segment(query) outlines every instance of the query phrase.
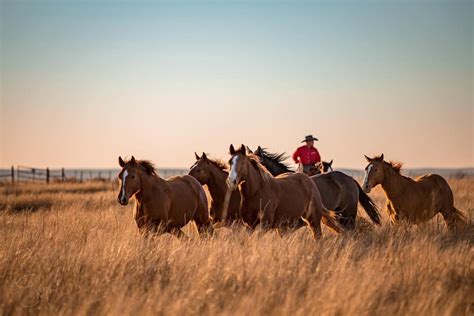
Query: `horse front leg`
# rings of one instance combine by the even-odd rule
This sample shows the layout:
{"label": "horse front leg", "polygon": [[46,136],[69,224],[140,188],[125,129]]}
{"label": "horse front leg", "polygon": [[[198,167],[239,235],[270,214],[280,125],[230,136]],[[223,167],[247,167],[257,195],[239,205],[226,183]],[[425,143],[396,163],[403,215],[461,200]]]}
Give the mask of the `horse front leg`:
{"label": "horse front leg", "polygon": [[395,210],[394,209],[392,204],[389,200],[386,205],[389,216],[392,224],[397,224],[399,221],[399,217]]}

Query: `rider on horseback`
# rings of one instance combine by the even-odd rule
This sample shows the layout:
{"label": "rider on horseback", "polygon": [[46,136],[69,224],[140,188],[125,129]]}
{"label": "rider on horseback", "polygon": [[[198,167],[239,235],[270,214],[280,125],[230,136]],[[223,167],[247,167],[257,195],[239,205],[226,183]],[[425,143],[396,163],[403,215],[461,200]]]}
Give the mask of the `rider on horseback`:
{"label": "rider on horseback", "polygon": [[293,159],[296,164],[300,164],[300,168],[302,168],[302,171],[307,174],[311,174],[315,167],[317,163],[321,162],[321,158],[319,152],[314,146],[314,142],[319,140],[311,135],[307,135],[302,142],[306,143],[305,145],[298,147],[292,156]]}

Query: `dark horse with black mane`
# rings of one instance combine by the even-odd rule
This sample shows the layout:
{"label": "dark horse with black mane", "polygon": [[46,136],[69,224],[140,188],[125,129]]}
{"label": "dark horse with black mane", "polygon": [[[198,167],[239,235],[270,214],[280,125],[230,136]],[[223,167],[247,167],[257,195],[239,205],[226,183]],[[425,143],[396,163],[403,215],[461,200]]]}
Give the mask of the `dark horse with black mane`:
{"label": "dark horse with black mane", "polygon": [[[368,195],[366,194],[355,179],[339,171],[333,171],[317,175],[310,177],[317,186],[320,192],[323,204],[328,209],[334,210],[339,217],[339,222],[345,229],[354,229],[358,207],[358,203],[360,203],[374,224],[380,225],[380,216],[378,208]],[[285,173],[294,173],[295,171],[291,169],[285,161],[287,158],[284,153],[280,154],[270,153],[259,146],[254,154],[260,158],[260,161],[268,170],[274,176]],[[332,170],[332,161],[328,165]]]}

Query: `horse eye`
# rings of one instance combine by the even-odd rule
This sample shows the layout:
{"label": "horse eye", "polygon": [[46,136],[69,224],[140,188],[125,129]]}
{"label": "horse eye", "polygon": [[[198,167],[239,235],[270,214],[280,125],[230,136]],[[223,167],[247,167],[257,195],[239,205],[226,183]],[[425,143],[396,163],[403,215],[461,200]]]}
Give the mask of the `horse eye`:
{"label": "horse eye", "polygon": [[130,178],[133,179],[135,178],[135,175],[131,175]]}

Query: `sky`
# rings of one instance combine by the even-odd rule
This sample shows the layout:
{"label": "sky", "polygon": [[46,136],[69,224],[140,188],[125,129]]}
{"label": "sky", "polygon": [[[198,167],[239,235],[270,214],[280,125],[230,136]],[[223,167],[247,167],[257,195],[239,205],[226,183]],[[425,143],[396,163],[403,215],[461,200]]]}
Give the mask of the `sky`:
{"label": "sky", "polygon": [[324,160],[334,159],[335,168],[362,168],[367,164],[362,156],[384,153],[386,158],[405,162],[405,167],[474,167],[473,42],[473,5],[471,1],[260,1],[256,2],[216,1],[208,2],[186,1],[153,2],[133,1],[2,1],[1,5],[0,40],[0,168],[15,165],[92,168],[117,167],[119,155],[153,160],[158,167],[189,167],[194,163],[194,151],[209,153],[212,157],[228,159],[228,148],[231,143],[267,147],[272,151],[292,153],[306,134],[312,134],[320,139],[316,144]]}

